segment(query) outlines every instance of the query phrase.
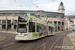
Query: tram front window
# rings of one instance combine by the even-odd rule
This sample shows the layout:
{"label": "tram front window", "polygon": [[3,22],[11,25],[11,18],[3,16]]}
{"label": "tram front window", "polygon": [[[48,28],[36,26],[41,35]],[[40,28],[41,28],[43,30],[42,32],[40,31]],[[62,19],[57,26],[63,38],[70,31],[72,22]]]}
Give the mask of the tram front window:
{"label": "tram front window", "polygon": [[20,33],[26,33],[27,31],[27,29],[26,24],[20,24],[19,23],[17,32]]}

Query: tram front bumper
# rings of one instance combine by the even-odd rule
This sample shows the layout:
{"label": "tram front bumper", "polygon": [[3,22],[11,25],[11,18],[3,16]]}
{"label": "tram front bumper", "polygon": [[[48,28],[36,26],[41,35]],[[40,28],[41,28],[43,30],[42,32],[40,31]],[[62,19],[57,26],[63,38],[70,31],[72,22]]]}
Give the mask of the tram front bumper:
{"label": "tram front bumper", "polygon": [[16,35],[15,40],[33,40],[27,36],[17,36]]}

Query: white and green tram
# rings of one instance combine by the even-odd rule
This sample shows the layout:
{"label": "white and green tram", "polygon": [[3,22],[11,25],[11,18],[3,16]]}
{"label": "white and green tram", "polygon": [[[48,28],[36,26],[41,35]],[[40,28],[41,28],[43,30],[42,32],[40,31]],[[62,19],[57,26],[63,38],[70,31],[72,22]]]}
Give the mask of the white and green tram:
{"label": "white and green tram", "polygon": [[36,16],[28,16],[30,17],[22,16],[18,16],[18,22],[17,27],[17,31],[16,35],[15,40],[33,40],[47,36],[52,35],[53,35],[54,31],[54,27],[55,28],[53,24],[49,23],[48,22],[35,17]]}

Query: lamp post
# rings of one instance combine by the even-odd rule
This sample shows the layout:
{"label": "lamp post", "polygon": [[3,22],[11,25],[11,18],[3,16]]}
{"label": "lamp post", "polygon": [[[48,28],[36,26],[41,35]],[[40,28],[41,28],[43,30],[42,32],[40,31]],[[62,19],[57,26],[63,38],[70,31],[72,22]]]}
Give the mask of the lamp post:
{"label": "lamp post", "polygon": [[48,35],[48,16],[46,17],[47,25],[47,37]]}
{"label": "lamp post", "polygon": [[6,16],[6,31],[8,31],[7,20],[8,20],[7,17],[7,13]]}

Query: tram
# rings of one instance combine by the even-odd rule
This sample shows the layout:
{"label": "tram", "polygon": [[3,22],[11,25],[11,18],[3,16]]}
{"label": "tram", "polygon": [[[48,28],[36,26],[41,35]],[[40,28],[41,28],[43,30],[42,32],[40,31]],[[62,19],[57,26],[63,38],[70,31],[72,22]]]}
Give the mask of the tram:
{"label": "tram", "polygon": [[52,23],[48,23],[48,22],[38,18],[34,16],[18,16],[18,20],[17,29],[17,34],[16,32],[15,40],[33,40],[47,36],[52,35],[53,35],[54,31],[54,27],[55,28],[53,24]]}

